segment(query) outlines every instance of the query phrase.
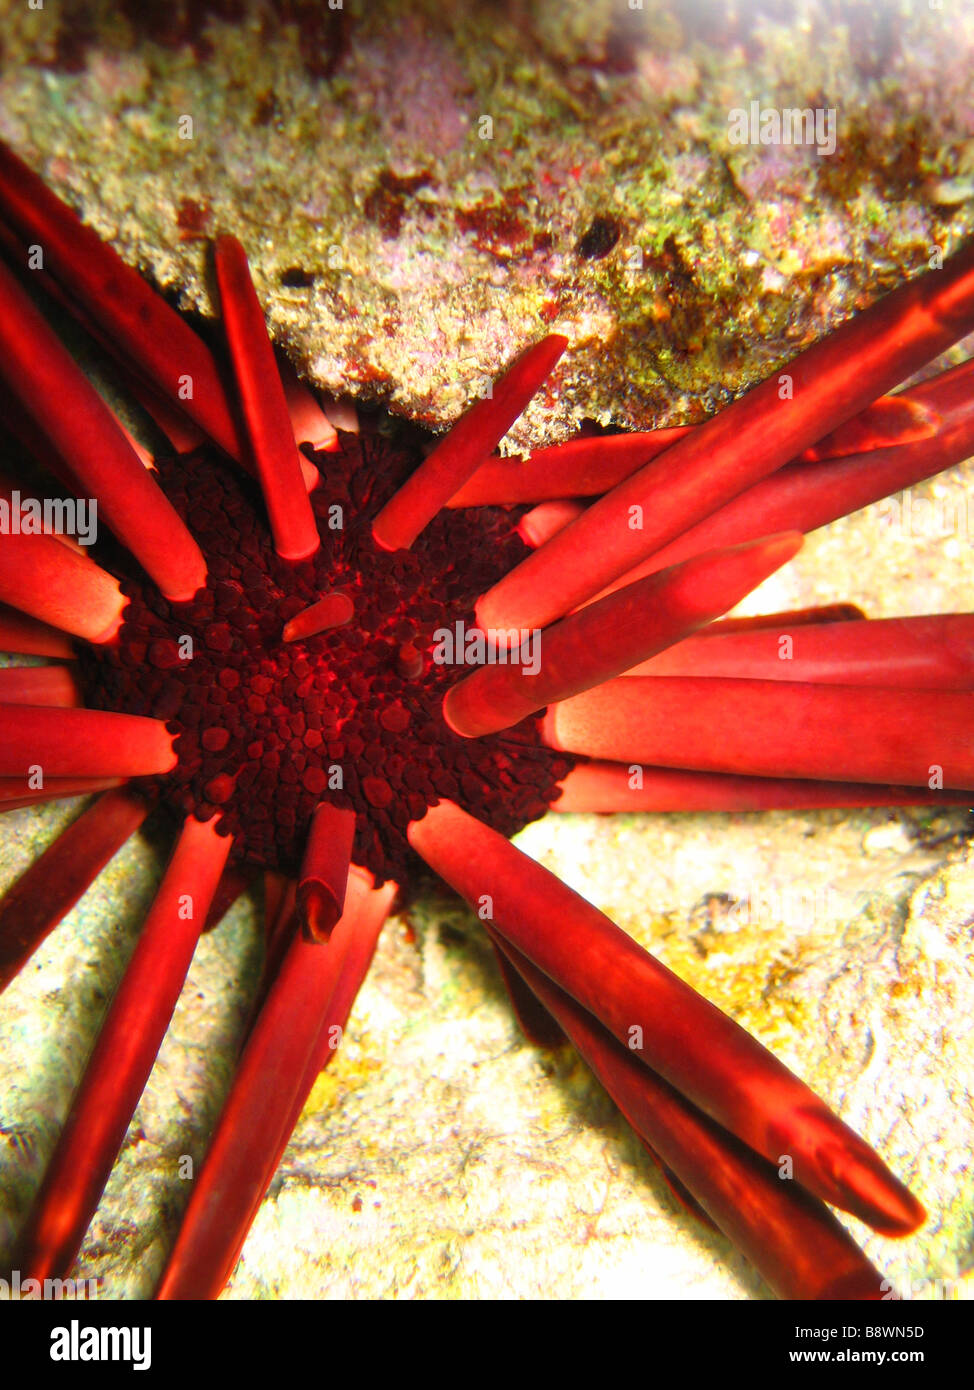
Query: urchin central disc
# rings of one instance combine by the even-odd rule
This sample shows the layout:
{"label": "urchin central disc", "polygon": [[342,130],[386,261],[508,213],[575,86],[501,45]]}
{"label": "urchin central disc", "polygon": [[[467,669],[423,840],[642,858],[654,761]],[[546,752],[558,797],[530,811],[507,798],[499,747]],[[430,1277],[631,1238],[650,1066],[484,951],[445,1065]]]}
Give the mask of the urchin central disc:
{"label": "urchin central disc", "polygon": [[[539,745],[532,723],[487,740],[463,740],[449,730],[440,714],[444,692],[462,671],[433,661],[434,633],[462,621],[472,624],[474,599],[526,555],[509,513],[493,507],[444,512],[431,523],[413,549],[385,553],[373,541],[370,521],[417,461],[383,440],[342,436],[342,450],[318,457],[324,481],[311,498],[323,545],[314,556],[295,565],[276,555],[254,486],[210,454],[159,466],[160,479],[176,510],[192,529],[206,558],[209,583],[189,604],[171,604],[141,578],[125,578],[123,587],[129,601],[117,646],[85,655],[89,704],[165,719],[177,734],[178,767],[158,788],[177,815],[220,813],[235,838],[235,854],[261,866],[296,870],[314,810],[321,800],[356,813],[354,858],[381,879],[406,877],[413,857],[404,837],[407,825],[441,796],[458,800],[506,836],[544,812],[570,763]],[[306,613],[330,595],[344,599],[340,623],[300,636]]]}

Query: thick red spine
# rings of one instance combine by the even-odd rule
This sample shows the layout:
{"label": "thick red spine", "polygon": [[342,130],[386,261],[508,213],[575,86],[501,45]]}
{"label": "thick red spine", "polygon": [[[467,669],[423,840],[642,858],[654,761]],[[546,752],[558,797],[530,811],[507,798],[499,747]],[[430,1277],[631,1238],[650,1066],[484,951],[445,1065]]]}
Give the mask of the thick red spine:
{"label": "thick red spine", "polygon": [[[392,883],[374,891],[370,875],[358,869],[349,875],[346,909],[326,946],[295,937],[250,1035],[156,1295],[163,1300],[216,1298],[230,1276],[255,1213],[319,1070],[333,1055],[396,890]],[[351,988],[337,998],[346,963],[353,954],[357,964]]]}
{"label": "thick red spine", "polygon": [[740,1027],[666,969],[595,908],[494,831],[446,800],[409,825],[409,843],[501,936],[601,1022],[620,1043],[716,1121],[773,1164],[785,1153],[793,1157],[795,1180],[820,1198],[852,1212],[886,1234],[907,1234],[923,1220],[923,1209],[860,1138],[835,1117],[817,1096]]}
{"label": "thick red spine", "polygon": [[389,551],[408,547],[493,450],[555,366],[567,345],[567,338],[551,334],[525,351],[493,386],[490,396],[473,404],[406,483],[380,511],[373,525],[373,537],[380,548]]}
{"label": "thick red spine", "polygon": [[[579,438],[532,452],[530,456],[490,457],[449,502],[450,509],[472,506],[528,504],[567,498],[595,497],[608,492],[699,426],[678,426],[649,431]],[[803,453],[806,459],[824,459],[917,441],[930,436],[940,423],[935,409],[908,393],[882,397]]]}
{"label": "thick red spine", "polygon": [[0,704],[22,704],[55,707],[78,707],[81,703],[81,693],[76,675],[70,667],[51,665],[30,667],[9,667],[0,669]]}
{"label": "thick red spine", "polygon": [[929,788],[974,789],[974,692],[903,689],[709,677],[623,677],[550,707],[543,721],[544,738],[551,747],[613,761],[757,776],[900,784]]}
{"label": "thick red spine", "polygon": [[0,903],[0,990],[5,988],[47,936],[67,914],[94,881],[103,868],[141,824],[146,814],[146,803],[125,788],[103,794],[67,827],[7,892]]}
{"label": "thick red spine", "polygon": [[99,326],[113,350],[134,362],[147,380],[159,388],[232,457],[240,458],[239,441],[215,360],[203,341],[148,283],[46,186],[44,182],[7,147],[0,143],[0,215],[21,237],[25,246],[35,243],[43,248],[45,268],[68,294],[68,301]]}
{"label": "thick red spine", "polygon": [[64,632],[97,643],[108,643],[117,634],[126,601],[116,580],[87,556],[59,543],[54,536],[41,534],[0,534],[0,601]]}
{"label": "thick red spine", "polygon": [[[448,503],[451,508],[485,505],[509,505],[567,498],[592,497],[606,493],[699,426],[678,426],[643,432],[579,438],[533,452],[529,457],[490,457]],[[903,393],[883,396],[802,453],[808,462],[917,442],[932,436],[944,423],[944,414],[964,401],[970,402],[974,362],[967,362]]]}
{"label": "thick red spine", "polygon": [[662,812],[746,812],[763,810],[928,805],[968,805],[973,798],[967,793],[875,784],[763,777],[689,771],[612,762],[591,761],[578,764],[559,784],[560,794],[551,803],[552,810],[569,813]]}
{"label": "thick red spine", "polygon": [[43,790],[43,778],[58,777],[143,776],[170,772],[177,763],[172,737],[163,721],[152,718],[95,710],[19,705],[0,705],[0,776],[16,777],[34,774],[39,784],[27,790]]}
{"label": "thick red spine", "polygon": [[313,941],[327,941],[335,925],[342,916],[356,824],[356,812],[323,802],[317,806],[313,816],[298,882],[297,902],[305,932]]}
{"label": "thick red spine", "polygon": [[510,572],[476,606],[481,628],[534,628],[548,625],[785,463],[974,329],[974,246],[969,246],[943,266],[901,287],[803,353],[593,505],[580,518]]}
{"label": "thick red spine", "polygon": [[470,738],[512,726],[544,706],[601,683],[629,669],[636,653],[657,653],[737,604],[745,595],[796,554],[802,543],[801,534],[793,533],[701,556],[607,597],[533,637],[516,652],[511,650],[507,664],[485,664],[448,690],[443,703],[444,718],[453,731]]}
{"label": "thick red spine", "polygon": [[607,492],[693,430],[691,425],[656,430],[580,438],[532,452],[529,457],[491,457],[478,468],[468,481],[449,501],[449,508],[543,502],[567,498],[595,496]]}
{"label": "thick red spine", "polygon": [[173,601],[187,601],[206,581],[206,566],[199,547],[124,435],[110,411],[10,272],[0,263],[0,374],[78,481],[83,496],[95,497],[105,521],[166,595]]}
{"label": "thick red spine", "polygon": [[123,778],[95,778],[75,777],[69,778],[45,777],[42,785],[35,790],[31,790],[31,777],[26,774],[19,776],[0,776],[0,811],[16,809],[22,805],[30,805],[80,795],[98,793],[121,785]]}
{"label": "thick red spine", "polygon": [[17,654],[43,656],[51,658],[70,659],[75,655],[74,646],[65,634],[34,619],[9,609],[0,609],[0,651]]}
{"label": "thick red spine", "polygon": [[336,451],[339,447],[337,431],[322,409],[314,393],[299,377],[287,359],[278,358],[277,363],[295,441],[299,444],[308,443],[317,451]]}
{"label": "thick red spine", "polygon": [[20,1257],[22,1268],[40,1280],[66,1275],[78,1252],[152,1068],[176,1004],[232,842],[216,832],[215,822],[202,823],[190,817],[184,824],[173,855],[131,959],[109,1009],[25,1230]]}
{"label": "thick red spine", "polygon": [[286,623],[283,632],[283,640],[287,642],[302,640],[335,627],[347,624],[354,614],[354,606],[352,600],[345,594],[336,593],[327,595],[319,601],[300,612]]}
{"label": "thick red spine", "polygon": [[903,618],[791,626],[784,614],[776,625],[757,630],[693,636],[625,672],[632,676],[702,676],[952,690],[974,690],[974,614],[949,614]]}
{"label": "thick red spine", "polygon": [[[790,464],[742,493],[606,586],[605,593],[702,551],[787,528],[809,532],[953,467],[974,454],[974,385],[965,365],[929,384],[929,394],[942,405],[941,427],[931,436],[914,442],[818,462]],[[891,504],[890,522],[894,520],[895,504]]]}
{"label": "thick red spine", "polygon": [[754,1154],[633,1057],[587,1012],[496,933],[490,935],[566,1033],[639,1136],[689,1191],[713,1222],[753,1264],[780,1299],[881,1300],[889,1286],[826,1206],[793,1182],[782,1182],[779,1168]]}
{"label": "thick red spine", "polygon": [[215,244],[215,261],[223,315],[243,417],[268,513],[276,549],[283,558],[293,561],[305,560],[319,548],[320,538],[301,469],[301,460],[262,309],[254,289],[244,247],[235,237],[222,235]]}
{"label": "thick red spine", "polygon": [[517,526],[517,531],[524,544],[533,549],[539,548],[581,515],[584,509],[582,504],[569,500],[559,500],[541,503],[523,516]]}

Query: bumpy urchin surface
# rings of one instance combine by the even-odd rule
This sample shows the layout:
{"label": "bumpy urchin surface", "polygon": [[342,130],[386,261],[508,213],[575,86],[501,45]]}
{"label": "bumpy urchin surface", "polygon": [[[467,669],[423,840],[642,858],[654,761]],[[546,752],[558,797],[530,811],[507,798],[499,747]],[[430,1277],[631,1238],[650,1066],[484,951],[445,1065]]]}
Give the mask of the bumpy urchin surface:
{"label": "bumpy urchin surface", "polygon": [[[444,692],[457,677],[456,666],[434,662],[428,653],[436,632],[474,623],[473,600],[529,553],[516,532],[516,515],[495,507],[445,511],[434,519],[412,550],[387,553],[374,545],[371,520],[418,463],[418,454],[382,438],[342,434],[340,451],[316,456],[324,480],[311,496],[323,543],[313,558],[294,565],[276,555],[255,485],[207,451],[158,464],[162,484],[204,550],[210,581],[191,603],[172,605],[132,567],[123,587],[130,599],[117,648],[92,648],[83,655],[89,705],[164,719],[178,736],[179,767],[156,781],[162,798],[180,818],[193,811],[207,818],[220,810],[238,857],[260,866],[297,872],[315,805],[324,800],[357,813],[354,858],[378,878],[406,883],[416,862],[405,840],[405,827],[441,796],[457,800],[506,836],[544,814],[573,759],[540,747],[532,720],[493,738],[467,740],[449,731],[439,711]],[[328,592],[347,594],[355,606],[352,622],[300,641],[283,641],[284,624]],[[405,673],[400,653],[404,645],[423,655],[422,671]]]}

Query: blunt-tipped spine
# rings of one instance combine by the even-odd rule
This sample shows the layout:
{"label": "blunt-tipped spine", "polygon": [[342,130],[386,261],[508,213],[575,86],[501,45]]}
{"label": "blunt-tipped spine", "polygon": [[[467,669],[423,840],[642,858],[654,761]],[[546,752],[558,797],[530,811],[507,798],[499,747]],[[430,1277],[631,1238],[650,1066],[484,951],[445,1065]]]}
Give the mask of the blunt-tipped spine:
{"label": "blunt-tipped spine", "polygon": [[[122,784],[125,779],[106,777],[89,778],[81,777],[59,778],[37,777],[33,773],[19,776],[0,776],[0,811],[15,809],[22,805],[31,805],[78,795],[89,795],[112,789]],[[32,782],[37,789],[32,791]]]}
{"label": "blunt-tipped spine", "polygon": [[[611,490],[684,437],[691,435],[698,426],[674,426],[650,431],[583,437],[532,452],[530,456],[490,457],[448,503],[450,508],[542,502],[566,498],[596,497]],[[822,459],[923,440],[935,432],[940,420],[935,406],[906,394],[882,397],[803,453],[804,459]]]}
{"label": "blunt-tipped spine", "polygon": [[[709,516],[691,526],[644,561],[606,586],[605,593],[702,551],[784,529],[811,532],[839,518],[893,495],[962,462],[974,453],[974,380],[970,362],[914,390],[918,396],[925,391],[942,406],[941,425],[933,434],[916,441],[821,461],[791,463],[732,499]],[[888,503],[887,525],[895,527],[902,508],[898,501]]]}
{"label": "blunt-tipped spine", "polygon": [[517,532],[524,544],[533,549],[541,547],[580,516],[584,508],[582,504],[569,500],[560,500],[541,503],[523,516],[517,527]]}
{"label": "blunt-tipped spine", "polygon": [[66,709],[19,705],[0,706],[0,776],[36,775],[39,791],[46,776],[79,777],[119,776],[130,777],[170,772],[178,761],[165,722],[153,718],[86,709]]}
{"label": "blunt-tipped spine", "polygon": [[59,659],[72,659],[76,653],[69,637],[44,623],[12,610],[0,607],[0,651],[22,655],[33,655]]}
{"label": "blunt-tipped spine", "polygon": [[328,595],[300,612],[286,623],[283,630],[283,641],[288,642],[302,640],[333,628],[347,624],[354,615],[354,606],[351,598],[341,592]]}
{"label": "blunt-tipped spine", "polygon": [[[509,505],[579,497],[594,497],[606,493],[699,426],[676,426],[651,431],[584,437],[533,452],[529,457],[490,457],[448,503],[451,508],[485,505]],[[943,423],[943,408],[970,386],[963,376],[938,391],[921,388],[878,399],[803,453],[805,460],[819,460],[915,442],[931,436]],[[972,364],[964,364],[955,372],[963,373]],[[946,382],[951,372],[935,379]]]}
{"label": "blunt-tipped spine", "polygon": [[313,392],[300,378],[287,359],[278,358],[277,363],[295,441],[299,444],[306,443],[317,451],[335,452],[339,447],[336,429],[325,414]]}
{"label": "blunt-tipped spine", "polygon": [[298,561],[308,558],[319,548],[320,538],[301,468],[301,456],[296,443],[286,401],[260,303],[254,289],[244,248],[236,238],[224,235],[216,241],[215,260],[223,314],[240,401],[249,440],[267,508],[276,549],[283,559]]}
{"label": "blunt-tipped spine", "polygon": [[889,1286],[826,1206],[793,1182],[782,1182],[779,1168],[750,1151],[640,1062],[589,1014],[496,933],[490,934],[543,1005],[556,1019],[639,1136],[677,1178],[712,1221],[755,1266],[780,1299],[880,1299]]}
{"label": "blunt-tipped spine", "polygon": [[534,659],[525,667],[525,654],[511,652],[508,664],[484,665],[449,689],[443,703],[444,719],[455,732],[472,738],[510,727],[544,706],[601,683],[630,668],[635,652],[647,654],[661,651],[729,609],[799,551],[803,539],[796,532],[744,546],[708,554],[622,590],[568,618],[536,636],[527,655]]}
{"label": "blunt-tipped spine", "polygon": [[634,1048],[641,1062],[659,1073],[696,1105],[772,1163],[786,1152],[793,1156],[795,1179],[820,1198],[850,1211],[887,1234],[906,1234],[923,1220],[923,1209],[863,1141],[835,1117],[815,1094],[742,1029],[643,950],[605,916],[494,831],[446,800],[409,825],[408,840],[425,861],[480,913],[480,917],[603,1024],[624,1047]]}
{"label": "blunt-tipped spine", "polygon": [[840,457],[919,441],[932,436],[940,426],[941,420],[937,411],[904,393],[882,397],[865,410],[804,451],[802,457],[811,460]]}
{"label": "blunt-tipped spine", "polygon": [[408,547],[493,450],[555,366],[567,345],[567,338],[551,334],[525,351],[492,387],[491,395],[472,405],[418,469],[378,514],[373,525],[373,538],[382,549],[390,551]]}
{"label": "blunt-tipped spine", "polygon": [[595,496],[610,490],[691,431],[693,427],[681,426],[651,431],[581,438],[533,452],[529,457],[491,457],[477,469],[470,479],[449,501],[450,508],[544,502],[567,498]]}
{"label": "blunt-tipped spine", "polygon": [[356,825],[356,816],[353,810],[339,808],[327,802],[321,802],[314,812],[299,877],[297,901],[303,927],[310,940],[327,942],[335,925],[342,915]]}
{"label": "blunt-tipped spine", "polygon": [[107,643],[117,635],[126,601],[117,580],[86,556],[60,543],[54,536],[41,534],[0,535],[0,600],[25,614],[62,631],[94,643]]}

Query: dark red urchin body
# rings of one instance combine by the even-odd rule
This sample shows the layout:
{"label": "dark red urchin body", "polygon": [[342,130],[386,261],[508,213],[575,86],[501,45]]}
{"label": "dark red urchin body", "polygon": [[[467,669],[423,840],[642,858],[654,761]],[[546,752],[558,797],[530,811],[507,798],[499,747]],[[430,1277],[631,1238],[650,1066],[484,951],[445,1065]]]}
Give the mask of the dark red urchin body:
{"label": "dark red urchin body", "polygon": [[[442,512],[409,551],[384,552],[371,539],[372,518],[416,467],[418,456],[382,437],[342,434],[340,450],[316,456],[324,480],[311,496],[323,544],[313,558],[296,564],[280,559],[271,543],[256,486],[210,452],[157,465],[164,488],[180,516],[190,522],[206,559],[210,582],[190,603],[173,605],[133,570],[121,587],[130,600],[116,646],[87,649],[82,659],[89,705],[163,719],[177,736],[178,768],[152,784],[177,817],[222,815],[222,827],[234,835],[233,857],[260,867],[298,873],[312,815],[320,800],[356,812],[353,861],[368,868],[379,883],[389,878],[404,886],[419,863],[405,840],[406,827],[440,796],[455,799],[506,836],[545,813],[574,760],[541,746],[534,719],[495,737],[468,741],[451,732],[439,709],[457,670],[424,657],[420,675],[407,674],[400,651],[407,644],[425,653],[437,629],[472,624],[476,597],[529,553],[516,531],[517,514],[489,507]],[[326,594],[339,590],[353,601],[352,621],[297,642],[283,641],[284,624]]]}

